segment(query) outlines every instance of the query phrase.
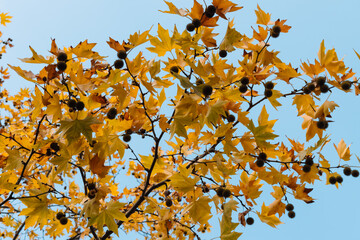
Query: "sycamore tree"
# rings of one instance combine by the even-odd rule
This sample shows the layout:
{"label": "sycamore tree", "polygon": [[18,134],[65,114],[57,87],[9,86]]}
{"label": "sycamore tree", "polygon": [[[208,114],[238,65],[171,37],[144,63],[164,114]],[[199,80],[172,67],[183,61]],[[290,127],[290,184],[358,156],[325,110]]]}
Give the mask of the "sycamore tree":
{"label": "sycamore tree", "polygon": [[[117,60],[109,62],[100,53],[93,50],[95,44],[85,40],[74,46],[59,48],[55,40],[51,41],[49,57],[40,55],[31,47],[32,57],[20,59],[26,63],[43,65],[42,69],[35,73],[13,65],[8,66],[20,76],[33,84],[33,89],[22,89],[11,97],[5,89],[1,89],[0,166],[0,180],[1,238],[18,238],[25,235],[28,239],[99,239],[116,238],[120,229],[126,232],[141,232],[145,239],[200,239],[208,233],[225,240],[241,239],[241,231],[258,221],[274,227],[295,216],[296,201],[315,202],[310,193],[315,182],[340,186],[344,175],[358,177],[359,172],[347,144],[342,140],[334,144],[327,129],[338,106],[331,98],[339,92],[358,95],[360,91],[355,73],[338,58],[334,49],[326,50],[324,41],[320,43],[318,58],[295,67],[278,58],[279,50],[271,48],[271,42],[286,35],[291,28],[284,20],[274,18],[259,7],[255,11],[257,22],[251,25],[252,34],[247,35],[237,30],[230,14],[236,12],[241,13],[242,7],[228,0],[215,0],[203,4],[194,0],[193,5],[185,10],[165,1],[168,9],[161,12],[187,18],[189,24],[168,30],[159,25],[144,32],[137,32],[124,40],[109,38],[108,44]],[[283,101],[291,101],[303,123],[294,127],[299,129],[298,136],[280,136],[272,129],[277,122],[268,113],[268,107],[281,111],[288,111],[280,106]],[[327,144],[335,147],[339,158],[330,160],[323,150]],[[262,194],[264,187],[270,187],[273,203],[266,205]],[[1,14],[1,24],[5,25],[9,20],[8,14]],[[1,67],[2,81],[9,77],[6,69]],[[221,26],[227,30],[222,34],[216,33]],[[237,54],[236,61],[231,61],[228,56]],[[294,140],[304,134],[304,141]],[[214,232],[215,223],[221,231]],[[10,44],[9,40],[1,42],[6,46]]]}

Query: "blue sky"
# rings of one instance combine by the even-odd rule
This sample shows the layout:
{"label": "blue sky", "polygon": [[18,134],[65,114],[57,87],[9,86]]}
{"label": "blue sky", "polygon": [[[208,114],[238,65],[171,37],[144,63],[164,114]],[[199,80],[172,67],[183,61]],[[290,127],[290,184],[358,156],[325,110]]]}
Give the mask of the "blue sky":
{"label": "blue sky", "polygon": [[[165,10],[166,6],[161,0],[104,1],[84,0],[72,1],[68,0],[58,1],[39,0],[35,1],[15,0],[0,0],[1,11],[10,13],[13,17],[12,22],[3,30],[4,36],[13,38],[15,47],[9,50],[2,60],[1,65],[8,63],[36,72],[39,68],[23,63],[17,59],[31,56],[29,44],[40,54],[47,55],[51,42],[51,38],[55,38],[59,47],[75,46],[85,39],[98,43],[96,50],[109,57],[109,63],[116,58],[115,52],[106,45],[109,36],[120,41],[136,31],[144,31],[153,26],[152,34],[156,34],[155,28],[159,22],[164,27],[172,29],[175,23],[179,29],[184,29],[188,21],[177,16],[159,13],[158,9]],[[360,51],[358,24],[360,20],[359,8],[360,2],[353,0],[344,1],[324,0],[313,1],[307,0],[299,1],[277,0],[275,1],[238,1],[245,8],[229,16],[235,18],[237,29],[243,33],[249,33],[256,20],[254,12],[257,2],[266,11],[272,13],[272,19],[288,19],[287,24],[293,27],[290,31],[271,42],[271,48],[280,51],[279,57],[285,62],[291,62],[293,66],[298,66],[301,61],[312,60],[316,57],[321,42],[324,38],[326,48],[335,48],[340,58],[344,57],[346,65],[353,68],[354,72],[360,72],[360,63],[352,49]],[[323,181],[316,185],[311,196],[317,199],[313,205],[294,200],[296,219],[281,218],[286,223],[279,226],[277,230],[263,224],[255,217],[255,225],[245,228],[239,227],[239,231],[245,232],[240,239],[252,240],[263,239],[291,240],[310,239],[358,239],[358,219],[360,208],[358,203],[360,196],[360,180],[347,176],[338,191],[334,186],[325,185]],[[333,114],[334,121],[327,130],[336,143],[343,137],[347,144],[352,143],[352,154],[360,148],[359,134],[360,130],[358,122],[360,99],[353,94],[341,94],[331,96],[330,100],[337,102],[340,106]],[[279,120],[275,128],[282,135],[301,140],[305,133],[300,130],[301,118],[289,117],[289,112],[297,115],[289,99],[282,99],[283,106],[276,112],[269,108],[270,118]],[[4,85],[13,93],[21,87],[30,85],[11,72],[12,78]],[[190,8],[193,2],[189,0],[171,1],[178,6]],[[328,155],[337,163],[338,157],[333,147],[328,146]],[[212,235],[203,237],[209,239],[218,234]],[[140,239],[141,235],[131,235]],[[353,156],[353,163],[357,163]],[[224,27],[227,23],[222,21]]]}

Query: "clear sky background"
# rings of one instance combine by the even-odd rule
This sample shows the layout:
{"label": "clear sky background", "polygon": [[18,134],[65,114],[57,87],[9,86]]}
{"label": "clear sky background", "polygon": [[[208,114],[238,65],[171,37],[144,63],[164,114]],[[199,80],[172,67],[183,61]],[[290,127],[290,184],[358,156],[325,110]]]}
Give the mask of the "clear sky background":
{"label": "clear sky background", "polygon": [[[59,47],[75,46],[81,41],[87,39],[98,44],[95,49],[102,55],[109,56],[109,62],[115,61],[116,53],[105,44],[109,36],[119,41],[126,40],[128,36],[136,31],[144,31],[153,26],[152,35],[156,34],[156,27],[159,22],[163,27],[172,29],[175,23],[179,29],[184,29],[188,21],[178,16],[163,14],[158,11],[167,9],[166,4],[159,0],[104,1],[84,0],[68,0],[58,1],[38,0],[34,1],[20,0],[0,0],[1,11],[10,13],[13,17],[12,22],[3,30],[4,36],[13,38],[15,47],[9,50],[1,61],[1,65],[8,63],[35,72],[41,68],[23,63],[17,59],[31,56],[29,44],[40,54],[48,55],[52,38],[55,38]],[[229,14],[230,18],[234,17],[238,31],[248,34],[252,32],[250,25],[255,26],[256,18],[254,12],[257,2],[265,12],[272,13],[272,20],[281,19],[288,19],[287,24],[293,27],[290,32],[272,40],[270,49],[280,50],[279,57],[285,62],[291,62],[293,66],[299,66],[300,61],[312,60],[316,57],[321,42],[324,38],[326,49],[335,48],[340,58],[344,57],[346,65],[360,73],[360,62],[352,49],[360,51],[359,39],[360,1],[353,0],[337,1],[332,0],[302,1],[277,0],[273,1],[234,1],[245,8],[234,14]],[[315,203],[307,204],[298,200],[294,201],[296,216],[293,220],[283,216],[281,220],[286,223],[279,226],[277,230],[262,223],[255,216],[255,225],[245,228],[241,226],[237,229],[244,233],[240,239],[253,240],[264,239],[291,240],[314,239],[359,239],[360,191],[360,178],[345,177],[342,186],[337,190],[334,186],[326,185],[324,176],[321,181],[316,184],[311,196],[316,199]],[[352,94],[345,94],[338,92],[329,98],[341,105],[333,114],[333,121],[327,130],[337,144],[342,137],[347,144],[352,144],[352,153],[360,154],[359,98]],[[276,133],[300,140],[304,139],[305,132],[299,128],[303,119],[296,117],[296,111],[290,99],[281,99],[282,106],[277,113],[269,107],[270,119],[280,119],[275,126]],[[33,87],[29,83],[17,76],[15,72],[11,72],[11,79],[3,86],[14,93],[21,87]],[[333,164],[337,164],[338,158],[333,146],[328,146],[326,155],[333,159]],[[178,6],[191,8],[192,0],[171,1]],[[204,235],[204,239],[210,239],[219,235],[218,228],[210,235]],[[131,234],[128,239],[142,239],[141,235]],[[220,20],[221,25],[226,26],[226,21]],[[359,166],[353,155],[352,161]]]}

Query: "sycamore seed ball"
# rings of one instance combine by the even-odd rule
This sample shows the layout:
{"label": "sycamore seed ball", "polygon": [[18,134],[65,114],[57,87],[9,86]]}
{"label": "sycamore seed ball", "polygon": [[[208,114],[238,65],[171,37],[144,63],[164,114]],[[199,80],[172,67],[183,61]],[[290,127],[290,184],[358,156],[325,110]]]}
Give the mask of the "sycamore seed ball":
{"label": "sycamore seed ball", "polygon": [[247,77],[242,77],[240,80],[241,84],[245,85],[249,84],[249,78]]}
{"label": "sycamore seed ball", "polygon": [[225,50],[221,50],[219,51],[219,55],[221,58],[225,58],[227,55],[227,51]]}
{"label": "sycamore seed ball", "polygon": [[186,27],[187,31],[191,32],[195,30],[195,25],[193,23],[189,23],[189,25],[188,23]]}
{"label": "sycamore seed ball", "polygon": [[347,89],[348,91],[351,87],[351,82],[349,81],[345,81],[341,83],[341,88],[346,91]]}
{"label": "sycamore seed ball", "polygon": [[60,52],[57,56],[57,60],[60,61],[66,61],[67,59],[67,54],[64,52]]}
{"label": "sycamore seed ball", "polygon": [[76,107],[75,108],[80,111],[84,109],[85,106],[83,102],[82,101],[78,101],[76,104]]}
{"label": "sycamore seed ball", "polygon": [[350,167],[345,167],[343,171],[344,175],[349,176],[350,176],[352,171]]}
{"label": "sycamore seed ball", "polygon": [[254,219],[252,217],[248,217],[246,220],[246,222],[248,225],[252,225],[254,223]]}
{"label": "sycamore seed ball", "polygon": [[172,66],[170,69],[170,73],[174,73],[172,72],[176,73],[179,73],[179,68],[176,66]]}
{"label": "sycamore seed ball", "polygon": [[216,11],[216,7],[214,5],[210,5],[206,8],[205,13],[206,17],[211,18],[215,15]]}
{"label": "sycamore seed ball", "polygon": [[196,18],[192,20],[192,24],[196,27],[194,28],[197,28],[201,26],[201,21],[198,19]]}
{"label": "sycamore seed ball", "polygon": [[61,225],[66,225],[68,223],[68,219],[66,217],[62,217],[60,220]]}
{"label": "sycamore seed ball", "polygon": [[359,175],[359,171],[355,169],[353,171],[352,169],[351,175],[354,177],[358,177]]}
{"label": "sycamore seed ball", "polygon": [[114,67],[117,69],[121,69],[124,65],[124,64],[123,60],[119,59],[114,62]]}
{"label": "sycamore seed ball", "polygon": [[293,211],[289,211],[288,214],[289,219],[290,218],[294,218],[295,216],[295,212]]}
{"label": "sycamore seed ball", "polygon": [[67,65],[64,61],[60,61],[57,63],[57,67],[59,71],[65,71],[66,67],[67,69]]}
{"label": "sycamore seed ball", "polygon": [[213,88],[209,85],[205,84],[207,85],[204,85],[202,89],[202,94],[203,92],[204,96],[208,97],[209,96],[212,94]]}
{"label": "sycamore seed ball", "polygon": [[265,88],[268,89],[273,89],[274,87],[274,86],[273,82],[266,82],[265,84]]}
{"label": "sycamore seed ball", "polygon": [[122,50],[118,51],[117,55],[119,59],[125,59],[127,56],[127,54],[125,50]]}
{"label": "sycamore seed ball", "polygon": [[272,90],[270,89],[265,89],[264,94],[266,98],[270,98],[273,94]]}
{"label": "sycamore seed ball", "polygon": [[329,176],[329,182],[330,184],[334,184],[338,181],[336,181],[336,177],[335,176],[331,176],[330,178]]}
{"label": "sycamore seed ball", "polygon": [[231,195],[231,191],[229,189],[225,189],[223,193],[223,197],[225,198],[229,198]]}
{"label": "sycamore seed ball", "polygon": [[56,219],[59,220],[65,216],[66,215],[62,212],[58,212],[56,215]]}
{"label": "sycamore seed ball", "polygon": [[243,93],[247,92],[248,88],[247,85],[241,84],[239,88],[239,90],[242,94]]}
{"label": "sycamore seed ball", "polygon": [[287,204],[285,208],[286,208],[287,211],[293,211],[294,209],[294,205],[290,203],[288,204]]}

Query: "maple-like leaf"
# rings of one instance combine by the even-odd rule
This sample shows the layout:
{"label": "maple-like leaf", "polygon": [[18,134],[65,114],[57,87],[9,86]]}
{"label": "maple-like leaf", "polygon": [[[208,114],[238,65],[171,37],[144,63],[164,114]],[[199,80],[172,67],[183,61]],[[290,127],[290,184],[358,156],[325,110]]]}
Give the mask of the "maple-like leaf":
{"label": "maple-like leaf", "polygon": [[94,124],[98,124],[102,123],[95,118],[91,116],[87,116],[86,118],[81,120],[77,119],[73,120],[72,119],[68,119],[60,121],[61,126],[57,132],[57,134],[61,133],[61,136],[65,136],[69,143],[71,143],[71,142],[79,139],[81,134],[83,134],[90,143],[92,140],[92,134],[93,132],[90,126]]}
{"label": "maple-like leaf", "polygon": [[258,212],[256,212],[260,220],[265,223],[274,228],[276,228],[277,225],[282,224],[278,217],[277,217],[273,214],[269,215],[270,208],[265,205],[265,203],[263,203],[261,211],[261,213],[257,211]]}
{"label": "maple-like leaf", "polygon": [[96,52],[91,50],[95,47],[96,43],[88,43],[88,39],[84,41],[79,43],[75,48],[71,47],[70,50],[70,51],[78,57],[81,58],[85,58],[100,59],[104,59]]}
{"label": "maple-like leaf", "polygon": [[219,48],[227,51],[230,52],[234,51],[235,49],[234,45],[240,42],[241,41],[243,36],[237,31],[233,27],[234,24],[232,19],[232,21],[229,21],[226,33],[223,40],[220,45]]}
{"label": "maple-like leaf", "polygon": [[188,212],[189,216],[196,222],[202,224],[207,224],[209,219],[212,217],[211,212],[211,207],[209,206],[209,202],[213,201],[208,197],[206,196],[202,196],[190,203],[187,207],[183,209],[182,214],[183,215]]}
{"label": "maple-like leaf", "polygon": [[338,154],[339,158],[345,161],[349,161],[351,156],[350,151],[350,145],[348,146],[347,147],[343,139],[341,139],[341,140],[336,147],[335,143],[334,146]]}
{"label": "maple-like leaf", "polygon": [[165,30],[159,23],[158,28],[158,36],[156,37],[152,37],[150,40],[150,42],[153,47],[146,48],[150,51],[158,54],[159,57],[163,56],[167,53],[166,52],[172,51],[174,49],[179,48],[175,42],[174,38],[170,37],[169,32],[169,30]]}
{"label": "maple-like leaf", "polygon": [[243,234],[235,231],[234,232],[235,228],[240,224],[232,222],[232,211],[236,211],[238,202],[234,200],[231,200],[224,204],[223,205],[223,212],[222,219],[220,223],[221,233],[220,239],[223,240],[236,240]]}
{"label": "maple-like leaf", "polygon": [[268,25],[270,21],[271,15],[271,14],[265,12],[261,9],[259,5],[257,5],[257,10],[255,10],[255,11],[257,18],[256,24],[257,22],[257,24]]}
{"label": "maple-like leaf", "polygon": [[9,20],[13,17],[7,14],[10,14],[8,13],[0,13],[0,24],[4,26],[6,26],[7,23],[12,22]]}
{"label": "maple-like leaf", "polygon": [[41,55],[38,55],[35,51],[30,45],[29,47],[32,53],[33,54],[31,58],[25,58],[19,59],[22,61],[28,63],[36,63],[40,64],[41,63],[46,64],[50,64],[54,62],[54,57],[52,56],[48,59],[47,59]]}
{"label": "maple-like leaf", "polygon": [[176,14],[181,16],[185,16],[188,15],[188,11],[185,10],[180,8],[179,10],[173,3],[172,3],[164,0],[164,2],[168,5],[169,9],[169,10],[166,11],[158,10],[163,13]]}
{"label": "maple-like leaf", "polygon": [[192,178],[190,177],[189,176],[192,170],[190,168],[188,169],[184,168],[186,167],[179,166],[179,172],[170,177],[171,182],[170,182],[173,187],[178,191],[183,192],[185,193],[193,190],[194,189],[194,185],[199,181],[199,177]]}

